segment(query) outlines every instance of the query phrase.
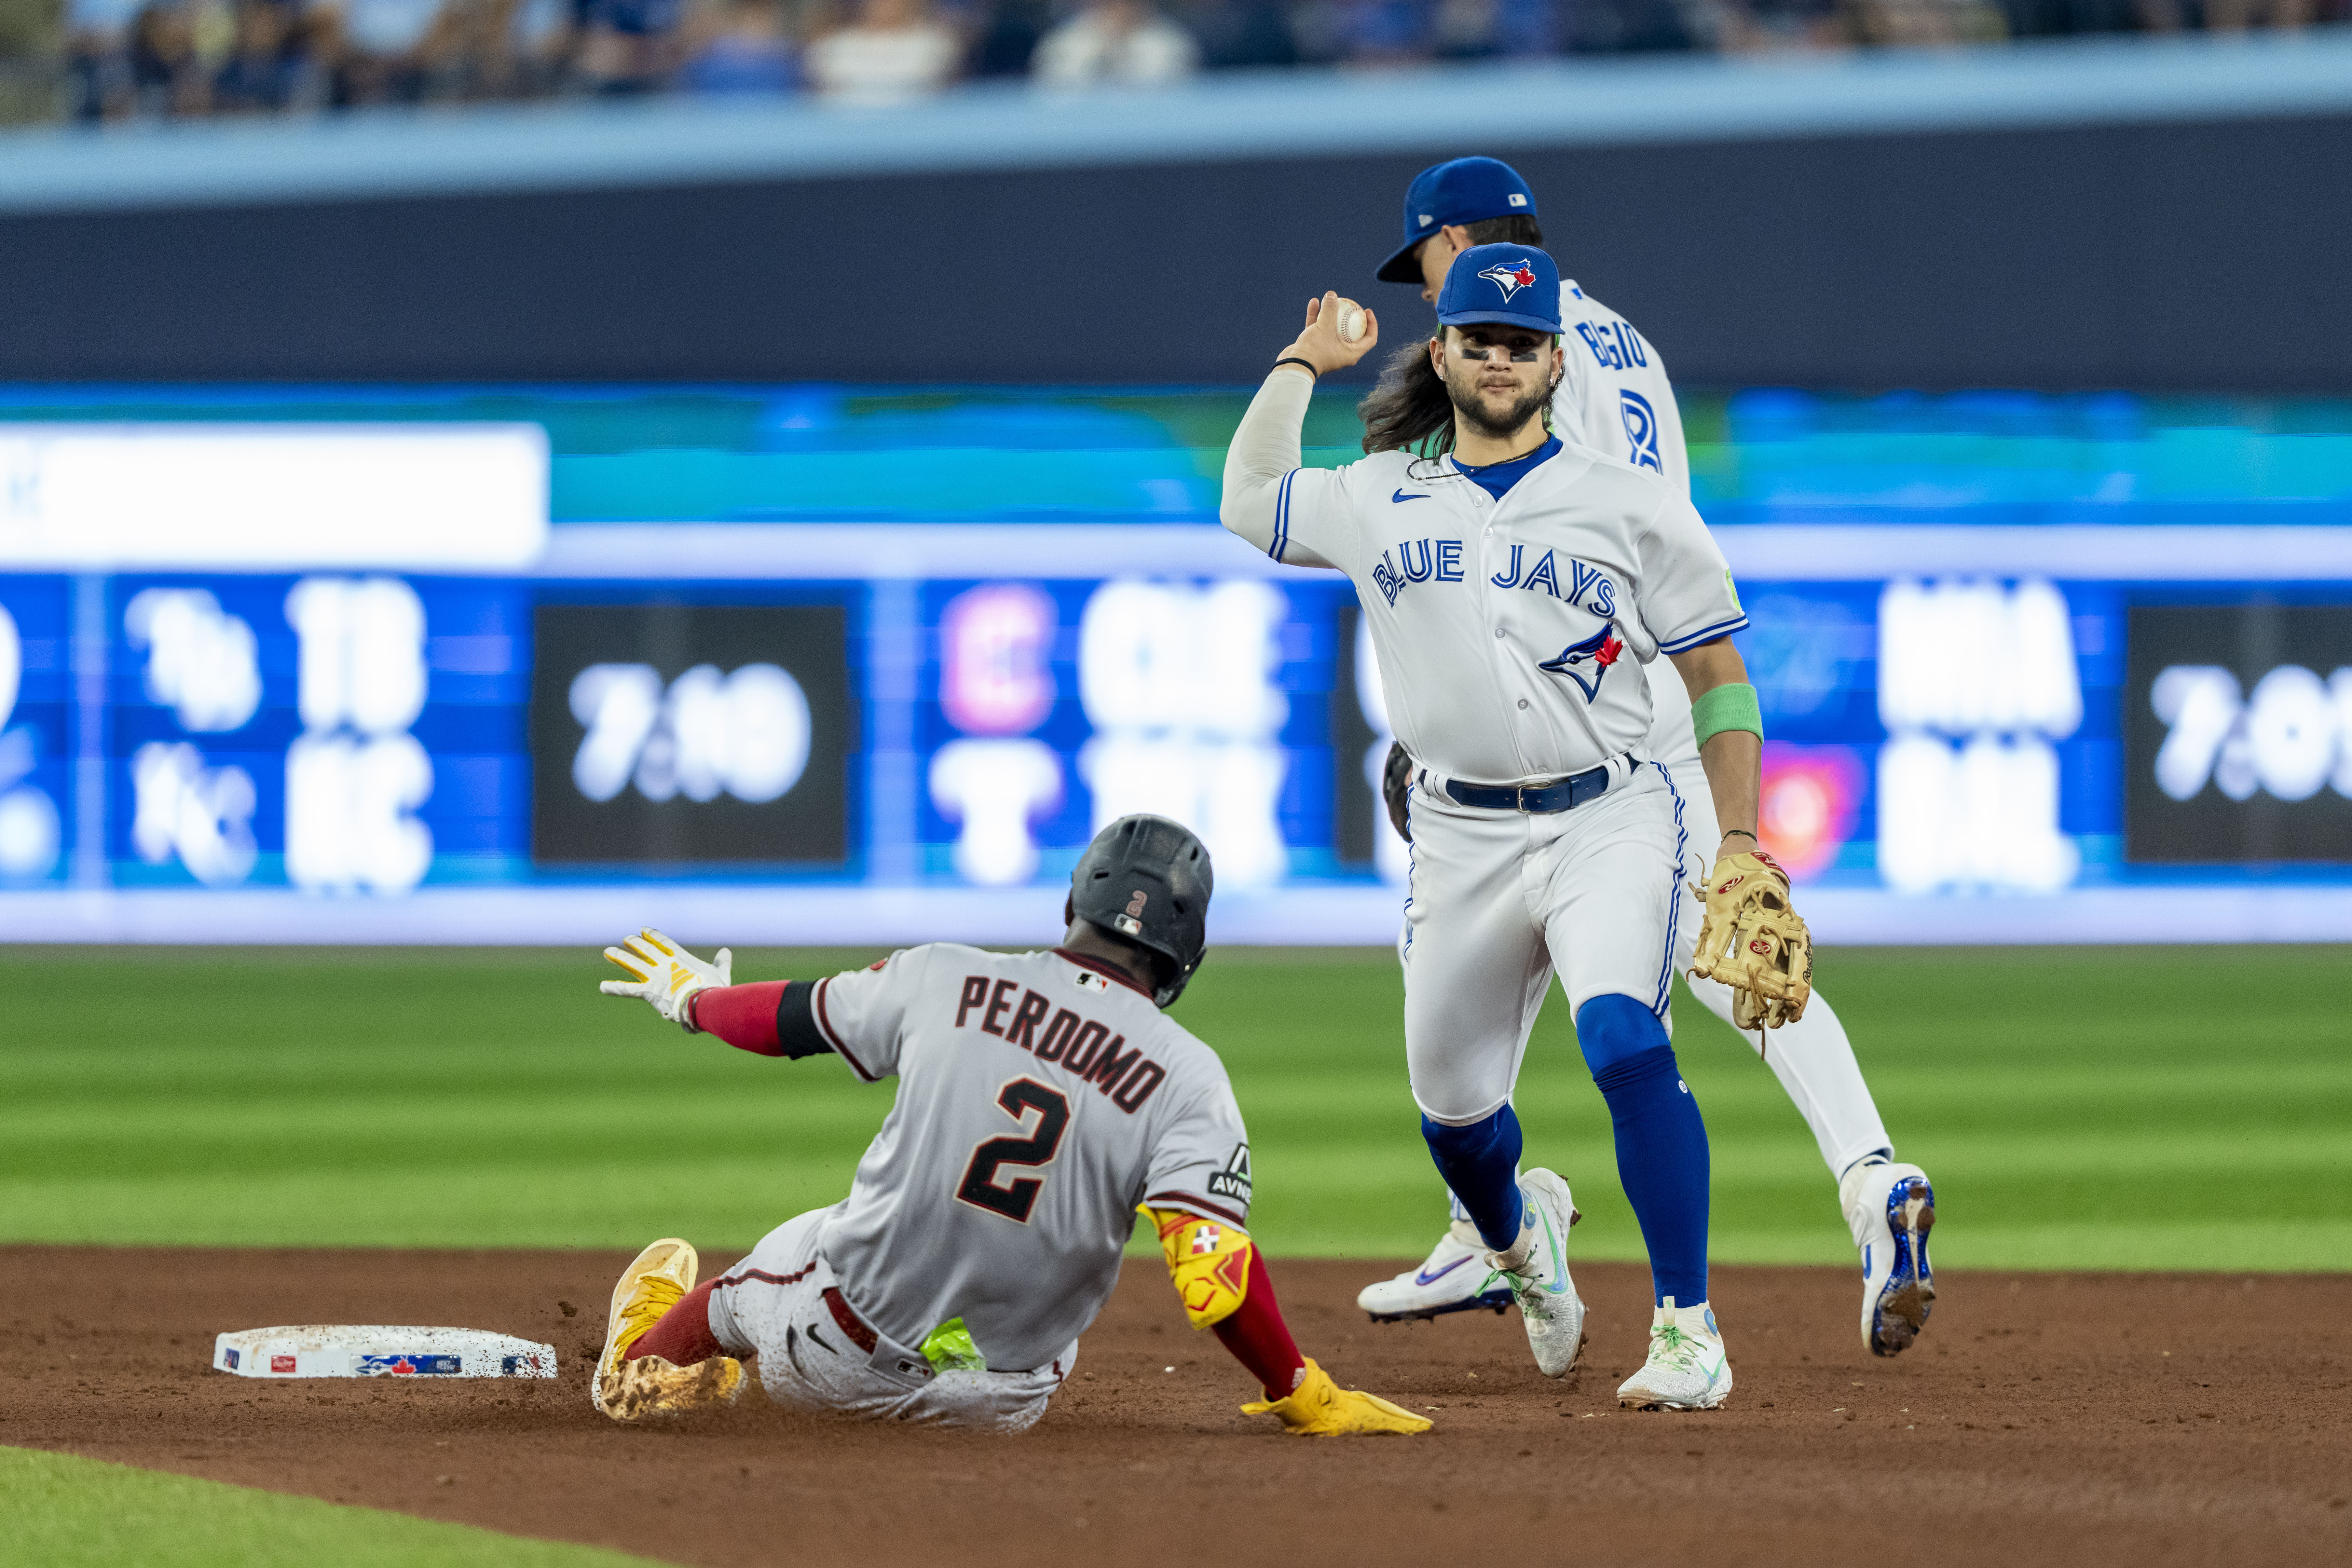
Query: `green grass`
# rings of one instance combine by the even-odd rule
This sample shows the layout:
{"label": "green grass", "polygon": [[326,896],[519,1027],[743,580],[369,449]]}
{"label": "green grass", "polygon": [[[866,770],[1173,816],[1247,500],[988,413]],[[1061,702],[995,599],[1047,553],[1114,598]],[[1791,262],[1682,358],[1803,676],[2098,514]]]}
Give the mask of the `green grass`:
{"label": "green grass", "polygon": [[[672,1231],[712,1246],[746,1245],[786,1216],[839,1197],[891,1091],[856,1084],[839,1061],[764,1061],[678,1032],[593,989],[602,966],[591,952],[16,949],[0,971],[0,1239],[143,1244],[632,1246]],[[1832,951],[1820,965],[1901,1152],[1930,1170],[1939,1192],[1938,1262],[1950,1266],[2306,1269],[2352,1267],[2352,1077],[2336,949]],[[1442,1200],[1404,1082],[1397,969],[1385,951],[1215,952],[1177,1014],[1227,1059],[1253,1133],[1258,1202],[1253,1227],[1276,1254],[1417,1255],[1442,1222]],[[1677,1048],[1714,1140],[1715,1256],[1726,1261],[1851,1261],[1829,1179],[1800,1120],[1752,1049],[1686,999],[1677,1005]],[[1529,1162],[1569,1173],[1589,1220],[1578,1236],[1583,1256],[1639,1258],[1639,1237],[1615,1184],[1608,1123],[1556,993],[1530,1047],[1518,1100]],[[870,954],[745,952],[739,975],[815,975]]]}
{"label": "green grass", "polygon": [[598,1549],[531,1541],[370,1509],[351,1507],[40,1451],[0,1447],[0,1519],[6,1520],[6,1560],[54,1568],[117,1568],[129,1563],[152,1568],[302,1568],[331,1563],[341,1568],[405,1568],[423,1562],[446,1568],[621,1568],[648,1560]]}

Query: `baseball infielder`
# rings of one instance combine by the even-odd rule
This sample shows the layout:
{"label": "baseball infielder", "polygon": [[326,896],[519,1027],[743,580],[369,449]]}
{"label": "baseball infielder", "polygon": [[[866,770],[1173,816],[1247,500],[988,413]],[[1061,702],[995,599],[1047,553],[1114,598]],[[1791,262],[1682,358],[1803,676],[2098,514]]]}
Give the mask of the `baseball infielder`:
{"label": "baseball infielder", "polygon": [[797,1409],[1016,1432],[1033,1426],[1075,1363],[1080,1337],[1109,1296],[1139,1208],[1154,1223],[1183,1307],[1196,1328],[1210,1328],[1260,1382],[1265,1399],[1241,1406],[1300,1434],[1420,1433],[1432,1424],[1374,1395],[1343,1389],[1296,1349],[1245,1226],[1252,1193],[1247,1138],[1223,1066],[1211,1048],[1164,1016],[1202,959],[1213,878],[1207,851],[1189,830],[1161,816],[1128,816],[1097,834],[1075,871],[1061,947],[1011,956],[940,942],[819,982],[732,984],[729,952],[706,964],[651,930],[604,953],[632,978],[603,984],[605,994],[644,997],[666,1018],[770,1057],[838,1055],[864,1082],[898,1075],[899,1093],[843,1202],[786,1221],[732,1268],[698,1286],[696,1249],[677,1237],[648,1245],[616,1283],[592,1398],[604,1415],[625,1422],[736,1398],[751,1355],[770,1397]]}
{"label": "baseball infielder", "polygon": [[[1909,1346],[1927,1318],[1935,1294],[1927,1243],[1934,1220],[1934,1192],[1920,1166],[1895,1163],[1889,1138],[1837,1014],[1817,994],[1801,1015],[1765,1040],[1747,1033],[1808,1123],[1833,1178],[1864,1268],[1861,1339],[1873,1353],[1893,1356]],[[1565,364],[1551,405],[1551,428],[1567,439],[1662,476],[1686,497],[1691,478],[1676,400],[1656,350],[1626,321],[1568,279],[1559,286]],[[1381,281],[1421,284],[1423,298],[1434,301],[1455,256],[1482,242],[1542,245],[1534,195],[1514,169],[1496,160],[1473,156],[1433,166],[1415,178],[1405,198],[1402,245],[1378,271]],[[1420,1268],[1367,1287],[1359,1302],[1377,1321],[1408,1320],[1500,1302],[1500,1293],[1482,1291],[1477,1239],[1457,1200],[1452,1224]],[[1684,802],[1685,825],[1694,846],[1713,842],[1717,829],[1696,745],[1684,684],[1654,662],[1646,667],[1654,714],[1646,754],[1667,771]],[[1400,832],[1412,838],[1404,810],[1410,763],[1401,745],[1390,755],[1390,813]],[[1718,1017],[1732,1021],[1735,993],[1716,980],[1691,978],[1693,995]],[[1698,929],[1687,920],[1679,926],[1675,967],[1689,973]]]}
{"label": "baseball infielder", "polygon": [[1692,693],[1696,743],[1722,836],[1710,879],[1698,967],[1740,976],[1767,1014],[1802,1012],[1811,962],[1781,876],[1755,843],[1761,723],[1730,634],[1747,626],[1725,561],[1684,493],[1656,473],[1559,440],[1543,416],[1564,370],[1558,275],[1549,256],[1533,247],[1482,245],[1454,258],[1437,300],[1442,335],[1402,354],[1365,406],[1368,458],[1339,469],[1300,468],[1299,430],[1318,375],[1354,363],[1377,340],[1376,321],[1327,293],[1252,402],[1227,455],[1223,522],[1283,563],[1345,571],[1365,608],[1393,729],[1412,757],[1413,868],[1403,952],[1408,1065],[1426,1143],[1483,1245],[1486,1264],[1518,1304],[1539,1371],[1562,1376],[1580,1351],[1584,1314],[1562,1251],[1575,1212],[1569,1185],[1547,1168],[1517,1173],[1522,1138],[1510,1100],[1528,1036],[1556,964],[1573,1009],[1581,1047],[1613,1114],[1619,1170],[1653,1263],[1654,1313],[1646,1363],[1618,1391],[1627,1406],[1685,1409],[1720,1405],[1734,1384],[1706,1287],[1708,1144],[1697,1107],[1677,1070],[1665,1021],[1678,933],[1685,916],[1689,814],[1673,775],[1645,755],[1653,704],[1638,667],[1667,656]]}

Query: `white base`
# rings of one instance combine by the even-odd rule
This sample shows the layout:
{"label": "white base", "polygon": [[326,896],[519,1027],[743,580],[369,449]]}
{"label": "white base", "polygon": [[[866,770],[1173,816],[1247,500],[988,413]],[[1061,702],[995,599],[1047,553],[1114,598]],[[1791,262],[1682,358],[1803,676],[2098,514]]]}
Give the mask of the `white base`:
{"label": "white base", "polygon": [[552,1346],[491,1331],[455,1328],[379,1325],[299,1325],[223,1332],[216,1337],[212,1367],[236,1375],[258,1378],[303,1378],[373,1376],[556,1377],[556,1356]]}

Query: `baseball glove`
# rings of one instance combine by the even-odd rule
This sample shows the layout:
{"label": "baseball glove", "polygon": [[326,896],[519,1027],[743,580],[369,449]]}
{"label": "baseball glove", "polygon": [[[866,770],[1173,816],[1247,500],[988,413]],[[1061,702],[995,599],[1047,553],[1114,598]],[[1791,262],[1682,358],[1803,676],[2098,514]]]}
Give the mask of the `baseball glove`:
{"label": "baseball glove", "polygon": [[1715,979],[1732,988],[1734,1025],[1743,1030],[1773,1028],[1801,1018],[1811,994],[1811,945],[1807,925],[1792,908],[1789,879],[1769,855],[1759,852],[1725,855],[1718,859],[1706,888],[1692,887],[1706,907],[1691,973],[1695,977]]}
{"label": "baseball glove", "polygon": [[1382,793],[1389,819],[1397,834],[1409,844],[1413,840],[1409,821],[1408,801],[1414,769],[1412,758],[1401,743],[1392,742],[1383,764]]}

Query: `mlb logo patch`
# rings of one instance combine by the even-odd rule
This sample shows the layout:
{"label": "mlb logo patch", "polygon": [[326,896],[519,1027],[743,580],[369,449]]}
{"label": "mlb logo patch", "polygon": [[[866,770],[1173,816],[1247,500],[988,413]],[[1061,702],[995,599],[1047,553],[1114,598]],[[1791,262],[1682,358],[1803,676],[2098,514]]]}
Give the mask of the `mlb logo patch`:
{"label": "mlb logo patch", "polygon": [[233,1371],[239,1368],[241,1357],[240,1352],[234,1348],[226,1349],[224,1353],[226,1368]]}
{"label": "mlb logo patch", "polygon": [[280,1374],[293,1374],[297,1369],[297,1358],[290,1354],[273,1354],[270,1359],[270,1373]]}
{"label": "mlb logo patch", "polygon": [[1528,204],[1528,197],[1523,194],[1512,193],[1507,197],[1507,202],[1510,206],[1517,208],[1524,208]]}

